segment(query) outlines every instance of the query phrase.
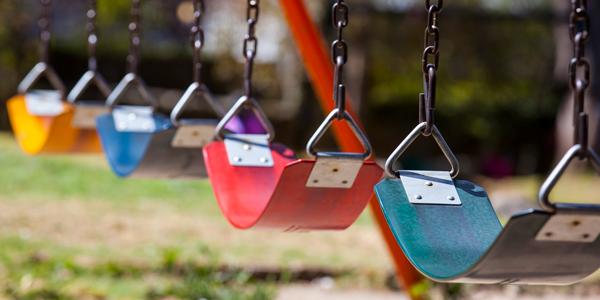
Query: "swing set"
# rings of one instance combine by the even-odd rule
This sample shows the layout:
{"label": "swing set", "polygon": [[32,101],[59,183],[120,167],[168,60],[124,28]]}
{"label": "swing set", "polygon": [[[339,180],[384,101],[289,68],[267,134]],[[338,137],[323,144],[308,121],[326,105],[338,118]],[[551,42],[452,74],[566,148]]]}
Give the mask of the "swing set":
{"label": "swing set", "polygon": [[[123,177],[173,178],[209,178],[217,201],[225,217],[236,229],[268,228],[286,231],[341,230],[351,226],[369,203],[394,260],[398,277],[414,300],[422,297],[411,289],[423,280],[421,274],[436,281],[513,284],[570,284],[581,280],[600,268],[600,209],[598,205],[553,203],[549,199],[550,193],[572,160],[588,160],[600,175],[600,156],[588,146],[588,116],[584,109],[585,93],[590,81],[590,65],[585,56],[585,46],[590,34],[586,0],[571,0],[570,30],[574,51],[569,71],[574,97],[575,142],[543,184],[539,194],[540,208],[515,214],[503,228],[484,189],[473,183],[455,179],[460,173],[459,162],[436,125],[434,116],[439,58],[440,16],[445,2],[426,0],[427,20],[423,58],[424,93],[419,96],[419,123],[385,162],[385,171],[374,162],[370,143],[347,102],[344,69],[348,59],[348,47],[343,31],[349,24],[349,7],[343,0],[334,1],[331,18],[336,34],[328,56],[320,34],[308,14],[302,0],[281,0],[280,5],[323,111],[329,113],[307,142],[305,158],[298,158],[293,150],[274,142],[275,131],[252,90],[253,69],[259,43],[256,31],[260,13],[259,0],[248,0],[246,13],[247,31],[243,41],[244,73],[244,93],[228,111],[215,100],[202,79],[202,52],[205,42],[201,20],[205,12],[204,0],[193,0],[194,19],[190,32],[191,37],[193,81],[170,112],[163,112],[138,72],[140,58],[141,0],[132,0],[127,73],[112,91],[97,67],[96,0],[90,0],[87,12],[88,69],[69,93],[49,62],[50,20],[51,0],[40,0],[42,7],[40,21],[41,59],[19,85],[18,94],[7,102],[9,116],[19,147],[28,154],[103,152],[114,174]],[[398,168],[401,155],[421,136],[432,136],[451,165],[451,171],[417,171]],[[331,127],[340,148],[339,152],[317,150],[317,144]],[[188,107],[198,101],[206,105],[214,117],[193,114]],[[47,78],[52,90],[32,88],[41,77]],[[101,100],[83,98],[92,85],[98,90]],[[128,92],[133,89],[140,95],[133,99]]]}

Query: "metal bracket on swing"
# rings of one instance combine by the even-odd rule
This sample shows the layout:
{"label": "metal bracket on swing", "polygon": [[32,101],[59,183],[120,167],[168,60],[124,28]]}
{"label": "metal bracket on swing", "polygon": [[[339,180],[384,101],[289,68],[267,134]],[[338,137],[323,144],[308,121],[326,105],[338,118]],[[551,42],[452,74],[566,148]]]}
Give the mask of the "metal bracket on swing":
{"label": "metal bracket on swing", "polygon": [[218,120],[214,119],[186,119],[181,117],[187,105],[196,97],[202,97],[217,116],[224,116],[223,108],[217,104],[207,87],[194,81],[187,89],[172,111],[170,117],[171,121],[177,128],[175,135],[170,146],[177,148],[202,148],[207,144],[214,140],[216,128],[218,124]]}
{"label": "metal bracket on swing", "polygon": [[118,132],[140,132],[151,133],[156,131],[156,124],[153,115],[153,107],[139,106],[120,105],[114,108],[112,112],[116,129]]}
{"label": "metal bracket on swing", "polygon": [[307,187],[318,188],[350,188],[352,187],[361,168],[364,163],[362,159],[356,159],[341,157],[335,157],[318,157],[315,162],[306,184]]}
{"label": "metal bracket on swing", "polygon": [[59,115],[64,112],[65,108],[64,104],[61,99],[62,97],[60,92],[53,90],[30,90],[25,95],[25,99],[27,111],[32,115],[36,116],[47,117],[53,117]]}
{"label": "metal bracket on swing", "polygon": [[415,171],[401,170],[398,173],[408,199],[410,203],[417,204],[453,205],[462,205],[461,201],[453,181],[449,172],[441,171]]}
{"label": "metal bracket on swing", "polygon": [[[30,71],[19,85],[18,88],[19,93],[25,95],[25,100],[27,111],[32,115],[46,117],[54,117],[64,112],[65,108],[62,98],[65,90],[64,85],[52,67],[43,62],[40,62]],[[39,89],[31,90],[31,88],[42,76],[46,76],[47,80],[54,89],[55,90],[47,90]]]}
{"label": "metal bracket on swing", "polygon": [[218,120],[191,120],[187,123],[185,119],[179,122],[179,126],[171,143],[171,146],[177,148],[201,148],[212,141],[213,142],[216,125],[217,127]]}
{"label": "metal bracket on swing", "polygon": [[537,234],[536,239],[538,241],[547,241],[574,242],[591,243],[595,241],[600,234],[600,216],[594,215],[572,214],[556,214],[551,217]]}
{"label": "metal bracket on swing", "polygon": [[271,167],[274,165],[270,147],[269,136],[262,134],[226,134],[224,140],[229,162],[232,166],[255,167]]}

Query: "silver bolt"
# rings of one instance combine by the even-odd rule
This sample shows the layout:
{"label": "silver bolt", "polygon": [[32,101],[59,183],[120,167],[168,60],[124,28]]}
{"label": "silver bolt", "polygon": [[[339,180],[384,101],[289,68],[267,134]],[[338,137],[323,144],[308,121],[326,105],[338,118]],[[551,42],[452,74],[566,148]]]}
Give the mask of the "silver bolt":
{"label": "silver bolt", "polygon": [[244,144],[243,147],[243,149],[247,151],[251,150],[251,146],[248,144]]}
{"label": "silver bolt", "polygon": [[234,157],[234,161],[239,162],[243,161],[242,160],[242,158],[240,157],[236,157],[238,156]]}
{"label": "silver bolt", "polygon": [[446,198],[450,201],[454,201],[455,199],[455,197],[453,196],[449,196]]}
{"label": "silver bolt", "polygon": [[424,184],[427,186],[433,186],[433,183],[429,181]]}
{"label": "silver bolt", "polygon": [[260,160],[260,162],[265,163],[269,162],[267,161],[269,160],[265,157],[261,157]]}
{"label": "silver bolt", "polygon": [[422,195],[416,195],[415,198],[417,200],[421,200],[423,198]]}

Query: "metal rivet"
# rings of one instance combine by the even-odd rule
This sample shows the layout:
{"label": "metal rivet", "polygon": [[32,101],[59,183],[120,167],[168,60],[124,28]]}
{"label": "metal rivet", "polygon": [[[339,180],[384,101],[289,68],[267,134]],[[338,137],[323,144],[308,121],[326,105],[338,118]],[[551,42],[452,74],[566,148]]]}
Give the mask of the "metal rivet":
{"label": "metal rivet", "polygon": [[312,181],[314,182],[312,183],[317,183],[320,181],[316,179]]}
{"label": "metal rivet", "polygon": [[342,184],[346,185],[344,184],[348,184],[348,181],[347,180],[343,180],[342,183]]}
{"label": "metal rivet", "polygon": [[454,201],[455,199],[455,197],[453,196],[449,196],[446,198],[450,201]]}
{"label": "metal rivet", "polygon": [[584,234],[581,236],[585,239],[588,239],[590,236],[590,234],[586,234],[588,233]]}
{"label": "metal rivet", "polygon": [[251,150],[251,146],[248,144],[244,144],[243,147],[243,149],[247,151]]}
{"label": "metal rivet", "polygon": [[546,232],[545,235],[546,237],[550,237],[554,235],[553,234],[552,232]]}
{"label": "metal rivet", "polygon": [[421,200],[423,198],[422,195],[416,195],[415,198],[417,200]]}
{"label": "metal rivet", "polygon": [[260,162],[265,163],[269,162],[267,161],[269,160],[265,157],[261,157],[260,160]]}
{"label": "metal rivet", "polygon": [[340,169],[335,168],[331,171],[336,172],[340,171],[338,170]]}
{"label": "metal rivet", "polygon": [[433,183],[429,181],[424,184],[427,186],[433,186]]}
{"label": "metal rivet", "polygon": [[576,220],[572,222],[572,226],[575,227],[579,226],[581,223],[579,220]]}
{"label": "metal rivet", "polygon": [[242,158],[240,157],[236,157],[238,156],[234,157],[234,161],[239,162],[243,161],[242,160]]}

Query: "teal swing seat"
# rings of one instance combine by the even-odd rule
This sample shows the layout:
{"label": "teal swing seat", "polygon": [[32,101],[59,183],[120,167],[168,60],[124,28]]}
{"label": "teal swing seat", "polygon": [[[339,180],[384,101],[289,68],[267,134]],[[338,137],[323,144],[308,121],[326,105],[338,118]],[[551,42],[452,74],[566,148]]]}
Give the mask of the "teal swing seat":
{"label": "teal swing seat", "polygon": [[566,285],[580,281],[600,269],[600,205],[550,203],[548,197],[552,189],[571,161],[577,158],[587,158],[600,174],[600,158],[593,149],[587,149],[577,144],[569,150],[542,186],[539,200],[543,210],[531,209],[513,215],[503,229],[484,189],[468,181],[452,179],[459,173],[458,161],[434,124],[431,134],[452,166],[450,172],[394,170],[394,164],[428,125],[422,122],[400,145],[387,161],[386,168],[387,177],[375,186],[375,191],[387,221],[398,243],[409,260],[421,273],[435,281],[473,283]]}
{"label": "teal swing seat", "polygon": [[[589,237],[594,242],[578,241],[552,241],[537,237],[551,218],[558,218],[571,215],[586,221],[585,216],[590,216],[589,223],[598,225],[597,220],[600,215],[600,210],[590,211],[589,208],[558,205],[555,213],[532,209],[513,215],[503,229],[485,192],[481,187],[467,181],[458,180],[454,182],[462,204],[458,206],[443,205],[411,204],[400,179],[385,179],[376,186],[375,190],[387,220],[397,241],[408,258],[417,269],[433,280],[447,282],[518,284],[570,284],[581,280],[593,273],[600,267],[600,239]],[[582,227],[584,221],[579,221]]]}

